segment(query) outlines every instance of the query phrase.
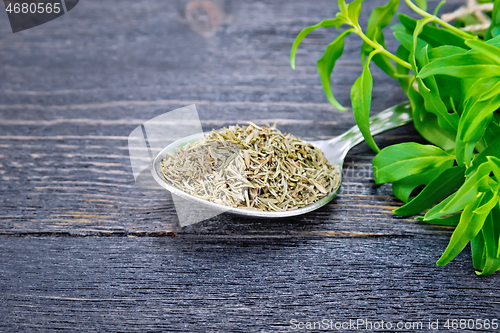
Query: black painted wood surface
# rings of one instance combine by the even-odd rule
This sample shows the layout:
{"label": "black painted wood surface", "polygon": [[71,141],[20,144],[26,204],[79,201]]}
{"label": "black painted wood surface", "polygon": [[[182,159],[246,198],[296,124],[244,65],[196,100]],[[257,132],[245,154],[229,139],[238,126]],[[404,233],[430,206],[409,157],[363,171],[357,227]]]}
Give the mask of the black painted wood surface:
{"label": "black painted wood surface", "polygon": [[[337,112],[326,102],[314,64],[337,32],[320,28],[304,41],[297,55],[297,69],[292,71],[287,60],[293,39],[302,28],[337,13],[334,0],[213,1],[222,8],[220,24],[203,37],[195,17],[186,11],[189,1],[85,1],[57,20],[17,34],[10,33],[6,15],[0,22],[0,240],[0,331],[63,331],[235,331],[248,332],[291,331],[289,320],[349,319],[442,321],[451,318],[494,318],[499,312],[498,277],[475,277],[467,250],[444,269],[435,265],[453,229],[425,224],[410,218],[396,218],[391,211],[402,204],[393,196],[390,185],[375,186],[370,171],[374,153],[363,143],[347,155],[342,192],[329,204],[314,213],[282,220],[255,220],[223,215],[186,228],[179,228],[172,200],[168,192],[141,189],[133,183],[126,138],[141,123],[175,108],[196,103],[204,131],[250,120],[258,124],[278,122],[279,129],[312,141],[338,135],[355,124],[352,112]],[[350,86],[361,71],[358,55],[360,40],[351,35],[333,78],[334,91],[340,102],[348,107]],[[374,68],[375,87],[373,113],[406,100],[396,83]],[[402,141],[424,142],[411,125],[382,134],[376,139],[381,147]],[[365,1],[361,22],[366,22],[369,10],[384,1]],[[463,1],[453,0],[443,10],[457,8]],[[388,36],[388,48],[394,51],[396,43]],[[400,11],[409,12],[403,3]]]}

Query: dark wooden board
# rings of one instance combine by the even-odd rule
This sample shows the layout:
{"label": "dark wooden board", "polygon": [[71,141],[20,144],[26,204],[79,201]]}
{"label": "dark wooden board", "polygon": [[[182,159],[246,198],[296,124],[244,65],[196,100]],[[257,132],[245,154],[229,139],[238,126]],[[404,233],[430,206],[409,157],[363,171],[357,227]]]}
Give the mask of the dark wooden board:
{"label": "dark wooden board", "polygon": [[[170,194],[164,191],[141,189],[134,184],[127,145],[128,134],[143,122],[174,109],[196,103],[204,131],[250,120],[260,124],[277,122],[280,129],[310,140],[332,138],[354,125],[353,112],[337,112],[327,103],[314,65],[328,43],[339,33],[321,28],[305,39],[297,55],[297,69],[292,71],[287,60],[294,37],[304,27],[336,14],[335,0],[220,1],[226,13],[223,25],[214,37],[203,37],[190,29],[183,9],[187,1],[82,0],[70,13],[37,28],[12,34],[6,18],[0,20],[0,259],[0,331],[74,330],[91,331],[283,331],[291,317],[315,319],[326,315],[342,319],[364,317],[391,320],[408,318],[445,319],[448,315],[486,317],[498,313],[498,277],[476,278],[466,252],[444,269],[434,265],[453,229],[424,224],[411,218],[396,218],[391,211],[402,204],[393,196],[390,185],[375,186],[371,173],[372,152],[364,143],[353,149],[347,157],[342,191],[330,204],[313,213],[289,219],[257,220],[224,215],[180,229]],[[333,89],[341,103],[349,107],[349,89],[361,70],[358,54],[360,40],[351,35],[333,76]],[[374,113],[406,100],[398,85],[375,68]],[[376,137],[380,147],[403,141],[425,142],[409,124]],[[361,21],[366,24],[368,11],[384,1],[365,1]],[[458,7],[464,1],[451,0],[443,11]],[[388,31],[387,46],[395,52],[396,43]],[[410,13],[404,3],[400,11]],[[432,9],[439,1],[429,1]]]}
{"label": "dark wooden board", "polygon": [[289,332],[292,318],[303,322],[327,319],[341,322],[361,318],[374,321],[399,322],[415,321],[426,323],[437,320],[441,321],[441,331],[447,318],[496,318],[499,312],[500,296],[497,291],[498,281],[496,277],[476,278],[465,252],[447,268],[435,266],[434,262],[447,242],[446,236],[406,237],[289,239],[212,237],[142,238],[0,237],[0,254],[5,262],[0,272],[1,294],[0,330],[11,332],[35,332],[47,329],[67,331],[172,332]]}

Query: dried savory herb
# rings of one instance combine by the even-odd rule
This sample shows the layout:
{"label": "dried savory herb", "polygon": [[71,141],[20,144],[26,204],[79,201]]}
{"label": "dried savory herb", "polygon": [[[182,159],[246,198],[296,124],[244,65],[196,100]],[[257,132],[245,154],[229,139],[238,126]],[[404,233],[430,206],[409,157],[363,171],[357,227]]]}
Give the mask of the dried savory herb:
{"label": "dried savory herb", "polygon": [[273,126],[258,126],[250,122],[250,125],[241,127],[237,125],[212,132],[196,142],[187,145],[172,154],[168,154],[162,162],[161,169],[165,180],[173,186],[193,196],[216,203],[232,207],[272,211],[292,210],[306,206],[324,197],[338,187],[340,178],[338,168],[332,166],[326,159],[320,150],[290,134],[283,134]]}

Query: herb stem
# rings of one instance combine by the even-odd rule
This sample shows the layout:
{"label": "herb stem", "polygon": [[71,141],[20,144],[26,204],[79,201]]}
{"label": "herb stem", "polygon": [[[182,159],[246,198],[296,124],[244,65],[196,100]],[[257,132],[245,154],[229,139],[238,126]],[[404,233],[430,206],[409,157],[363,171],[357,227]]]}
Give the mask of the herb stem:
{"label": "herb stem", "polygon": [[400,74],[396,73],[392,76],[394,76],[394,78],[399,79],[406,79],[413,78],[414,76],[410,74]]}
{"label": "herb stem", "polygon": [[364,41],[375,49],[375,51],[382,53],[388,57],[395,61],[402,66],[407,68],[409,69],[413,69],[413,67],[407,62],[396,56],[388,51],[381,45],[375,42],[370,39],[363,33],[362,29],[358,26],[354,26],[355,31]]}

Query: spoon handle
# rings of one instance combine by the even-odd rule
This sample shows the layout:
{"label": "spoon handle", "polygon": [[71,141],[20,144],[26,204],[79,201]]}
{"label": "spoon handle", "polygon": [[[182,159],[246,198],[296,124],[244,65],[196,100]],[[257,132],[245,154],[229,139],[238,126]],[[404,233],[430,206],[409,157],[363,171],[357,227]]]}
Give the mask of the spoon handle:
{"label": "spoon handle", "polygon": [[[408,123],[412,121],[411,107],[408,101],[391,107],[370,118],[370,129],[373,136]],[[341,135],[331,139],[321,145],[328,160],[334,163],[336,162],[341,164],[350,149],[365,140],[364,139],[357,125],[356,125]]]}

